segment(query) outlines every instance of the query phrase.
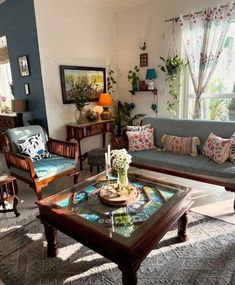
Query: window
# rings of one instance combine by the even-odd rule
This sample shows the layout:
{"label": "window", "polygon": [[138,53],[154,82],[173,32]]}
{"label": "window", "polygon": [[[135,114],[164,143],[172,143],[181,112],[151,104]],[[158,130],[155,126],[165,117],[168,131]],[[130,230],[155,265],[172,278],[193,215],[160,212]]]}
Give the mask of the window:
{"label": "window", "polygon": [[[221,54],[215,71],[205,91],[201,98],[202,112],[202,118],[208,120],[235,120],[235,21],[231,23],[224,45],[224,48]],[[185,94],[190,94],[187,96],[185,96],[184,109],[184,117],[192,118],[193,111],[195,99],[195,95],[192,83],[189,74],[186,74],[186,79]],[[234,97],[234,102],[231,101]],[[195,36],[197,31],[195,29]]]}
{"label": "window", "polygon": [[6,36],[2,36],[1,38],[0,36],[0,110],[5,111],[5,112],[10,110],[11,108],[11,100],[13,97],[13,90],[12,79],[11,70],[8,53]]}

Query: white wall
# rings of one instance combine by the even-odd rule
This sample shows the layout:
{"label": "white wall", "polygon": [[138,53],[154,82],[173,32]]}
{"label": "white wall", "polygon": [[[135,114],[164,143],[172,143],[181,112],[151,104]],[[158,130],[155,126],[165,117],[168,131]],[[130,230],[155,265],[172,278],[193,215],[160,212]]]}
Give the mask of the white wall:
{"label": "white wall", "polygon": [[[39,47],[42,71],[45,99],[46,109],[50,136],[55,138],[66,139],[66,133],[65,124],[75,122],[74,114],[75,108],[75,104],[62,104],[62,98],[59,69],[59,65],[70,65],[81,66],[104,67],[109,63],[115,70],[116,66],[116,55],[114,25],[114,15],[112,11],[92,5],[84,0],[34,0]],[[100,146],[101,136],[96,136],[82,141],[82,152],[86,151],[96,145]]]}
{"label": "white wall", "polygon": [[[133,101],[136,105],[135,113],[139,112],[154,116],[154,112],[150,109],[153,97],[152,93],[146,92],[133,96],[128,92],[130,85],[127,79],[128,70],[139,64],[139,56],[142,51],[139,48],[140,42],[146,41],[149,60],[148,67],[141,68],[140,79],[145,78],[146,68],[152,68],[156,68],[158,75],[157,83],[159,103],[159,109],[158,116],[162,117],[171,116],[166,110],[167,92],[164,77],[157,66],[161,63],[159,56],[167,57],[171,32],[171,23],[165,23],[165,19],[178,16],[182,13],[187,13],[191,11],[198,11],[210,5],[216,5],[222,1],[216,0],[149,0],[138,5],[120,10],[114,14],[111,10],[92,5],[91,1],[81,0],[34,0],[41,63],[46,107],[50,136],[62,139],[66,137],[65,124],[75,122],[74,115],[75,105],[63,105],[62,99],[59,69],[59,65],[96,66],[104,66],[110,64],[115,71],[118,66],[117,74],[119,98],[123,101]],[[100,145],[100,136],[85,139],[82,143],[82,150],[86,151],[95,145]],[[222,0],[223,5],[227,0]],[[178,50],[182,49],[179,44]]]}
{"label": "white wall", "polygon": [[[155,81],[158,89],[159,117],[170,117],[170,113],[166,109],[166,103],[169,98],[163,74],[157,66],[162,63],[158,56],[166,57],[168,53],[169,44],[172,32],[172,23],[165,23],[166,19],[179,16],[181,13],[186,14],[191,11],[199,11],[210,5],[215,5],[220,3],[225,4],[227,0],[150,0],[148,1],[127,9],[116,12],[117,28],[118,58],[119,92],[121,101],[133,101],[136,106],[136,113],[142,112],[151,115],[155,115],[151,108],[152,101],[153,97],[152,93],[147,92],[139,93],[132,97],[128,91],[131,87],[127,79],[128,70],[133,69],[134,65],[139,65],[139,55],[143,52],[139,48],[139,42],[146,41],[148,57],[149,62],[148,67],[142,67],[140,73],[140,79],[145,80],[146,68],[156,68],[158,79]],[[176,24],[176,30],[178,42],[182,42],[178,33],[179,29],[179,24]],[[177,51],[181,52],[181,48],[179,43]]]}

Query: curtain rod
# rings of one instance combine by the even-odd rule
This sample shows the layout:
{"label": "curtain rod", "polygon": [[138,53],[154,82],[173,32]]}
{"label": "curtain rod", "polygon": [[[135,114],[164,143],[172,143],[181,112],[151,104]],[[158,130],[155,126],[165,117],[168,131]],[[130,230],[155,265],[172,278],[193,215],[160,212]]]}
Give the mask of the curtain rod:
{"label": "curtain rod", "polygon": [[[171,21],[179,22],[177,21],[181,18],[179,17],[175,17],[165,20],[165,22],[173,22]],[[204,12],[204,10],[203,10],[193,13],[197,15],[200,14]],[[228,6],[229,5],[223,5],[219,7],[224,8]],[[184,15],[183,16],[183,17],[187,17],[192,13]],[[234,6],[234,3],[233,4]]]}

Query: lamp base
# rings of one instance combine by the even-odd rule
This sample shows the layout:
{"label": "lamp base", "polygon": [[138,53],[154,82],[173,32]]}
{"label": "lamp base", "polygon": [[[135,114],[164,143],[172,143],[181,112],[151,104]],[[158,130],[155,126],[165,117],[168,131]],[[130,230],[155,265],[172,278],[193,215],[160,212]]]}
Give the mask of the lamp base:
{"label": "lamp base", "polygon": [[103,107],[104,110],[103,111],[100,115],[101,119],[104,120],[110,120],[112,117],[112,115],[108,108],[109,107]]}
{"label": "lamp base", "polygon": [[150,80],[149,82],[148,80],[148,90],[154,90],[155,88],[155,86],[154,81]]}

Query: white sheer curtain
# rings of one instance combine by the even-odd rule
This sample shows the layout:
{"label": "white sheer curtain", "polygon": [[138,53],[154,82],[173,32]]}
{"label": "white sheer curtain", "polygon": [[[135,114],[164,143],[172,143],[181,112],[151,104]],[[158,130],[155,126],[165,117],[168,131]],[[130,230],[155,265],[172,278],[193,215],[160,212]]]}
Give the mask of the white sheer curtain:
{"label": "white sheer curtain", "polygon": [[182,29],[183,39],[189,64],[189,70],[196,96],[193,118],[197,119],[201,119],[201,96],[208,84],[214,71],[223,48],[225,39],[231,20],[234,11],[233,8],[233,4],[232,0],[229,0],[227,6],[223,8],[219,6],[216,8],[210,7],[204,10],[203,13],[191,13],[187,16],[180,15],[180,25]]}

